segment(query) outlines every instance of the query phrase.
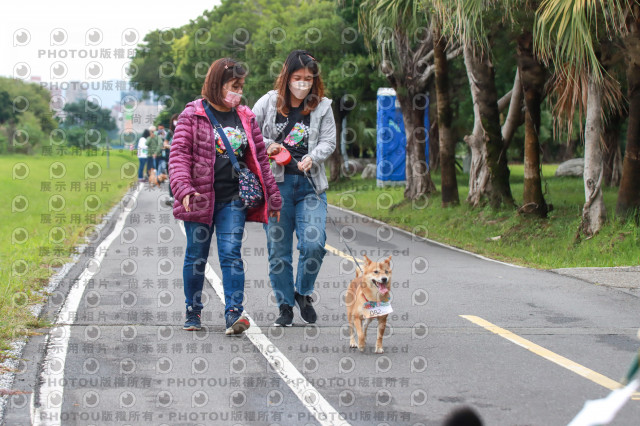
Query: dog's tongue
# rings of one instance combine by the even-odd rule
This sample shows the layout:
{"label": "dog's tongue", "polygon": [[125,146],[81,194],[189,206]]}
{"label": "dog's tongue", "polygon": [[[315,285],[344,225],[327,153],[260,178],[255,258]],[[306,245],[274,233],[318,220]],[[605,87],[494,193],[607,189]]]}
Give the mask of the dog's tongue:
{"label": "dog's tongue", "polygon": [[389,290],[388,287],[383,284],[378,287],[381,294],[385,294],[388,293]]}

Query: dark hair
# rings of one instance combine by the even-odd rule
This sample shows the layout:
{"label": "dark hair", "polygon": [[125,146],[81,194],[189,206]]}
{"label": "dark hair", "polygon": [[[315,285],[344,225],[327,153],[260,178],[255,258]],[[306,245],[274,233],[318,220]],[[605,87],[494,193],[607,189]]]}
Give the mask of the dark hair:
{"label": "dark hair", "polygon": [[291,94],[289,87],[289,81],[293,73],[301,69],[306,68],[313,74],[313,82],[312,89],[303,102],[304,107],[302,113],[306,115],[316,108],[324,95],[324,86],[320,74],[320,70],[318,62],[307,50],[294,50],[289,54],[277,79],[275,85],[275,89],[278,93],[277,110],[280,114],[286,116],[291,108],[290,98]]}
{"label": "dark hair", "polygon": [[175,128],[174,121],[177,121],[179,117],[180,113],[176,113],[172,115],[170,121],[170,131],[173,133],[175,133]]}
{"label": "dark hair", "polygon": [[147,129],[145,129],[142,134],[142,137],[146,138],[150,137],[151,134],[149,130]]}
{"label": "dark hair", "polygon": [[450,414],[444,422],[444,426],[482,426],[482,421],[473,409],[469,407],[463,407],[457,409]]}
{"label": "dark hair", "polygon": [[240,79],[246,77],[247,73],[244,67],[235,60],[230,58],[221,58],[212,63],[206,75],[204,83],[202,87],[201,94],[208,102],[219,105],[223,105],[222,86],[229,81],[235,79]]}

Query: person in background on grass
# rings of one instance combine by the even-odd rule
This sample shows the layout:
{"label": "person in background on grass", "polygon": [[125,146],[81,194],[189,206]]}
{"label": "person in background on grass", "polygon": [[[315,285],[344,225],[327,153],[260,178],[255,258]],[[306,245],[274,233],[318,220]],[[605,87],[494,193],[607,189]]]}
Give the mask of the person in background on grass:
{"label": "person in background on grass", "polygon": [[[169,169],[169,162],[170,150],[172,142],[176,127],[178,123],[179,114],[177,113],[172,115],[170,122],[170,128],[167,134],[163,144],[163,156],[167,162],[167,173]],[[168,187],[170,197],[165,203],[170,206],[174,204],[174,199],[173,194],[170,183]],[[169,175],[169,181],[171,179]]]}
{"label": "person in background on grass", "polygon": [[[279,223],[272,219],[264,227],[267,233],[270,280],[280,311],[274,326],[291,326],[293,322],[293,305],[297,304],[304,323],[315,323],[317,318],[311,295],[325,254],[325,226],[327,211],[325,191],[328,187],[324,163],[336,147],[336,127],[331,106],[331,100],[326,98],[317,60],[307,50],[294,50],[289,54],[277,79],[274,90],[270,91],[257,101],[253,109],[263,133],[268,155],[278,154],[285,146],[295,161],[283,166],[271,161],[271,167],[284,202]],[[295,281],[292,267],[293,236],[294,230],[298,240],[299,257]]]}
{"label": "person in background on grass", "polygon": [[[213,233],[215,229],[225,300],[226,335],[242,334],[251,324],[243,312],[244,287],[245,277],[241,251],[245,221],[266,222],[270,216],[277,223],[282,203],[279,191],[271,172],[262,136],[254,115],[248,107],[239,105],[247,72],[237,61],[225,57],[212,63],[207,73],[201,92],[203,98],[188,103],[179,117],[170,151],[170,183],[175,199],[173,208],[174,218],[183,220],[187,241],[183,271],[184,289],[186,301],[186,315],[185,330],[198,330],[202,327],[200,317],[203,307],[201,299],[205,269]],[[239,181],[230,159],[229,155],[235,155],[239,163],[243,164],[258,177],[262,185],[264,201],[259,207],[247,208],[239,197]],[[226,153],[225,144],[209,119],[205,107],[217,119],[234,153]]]}
{"label": "person in background on grass", "polygon": [[150,136],[150,133],[148,129],[145,129],[141,137],[138,142],[137,147],[137,156],[139,160],[139,164],[138,181],[143,182],[145,178],[144,170],[146,165],[147,167],[146,171],[148,175],[148,150],[147,141]]}

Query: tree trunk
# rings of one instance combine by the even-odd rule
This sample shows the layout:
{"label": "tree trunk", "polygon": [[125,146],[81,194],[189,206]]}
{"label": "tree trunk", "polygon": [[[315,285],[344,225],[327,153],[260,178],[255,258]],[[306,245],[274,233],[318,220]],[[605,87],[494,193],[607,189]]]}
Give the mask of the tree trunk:
{"label": "tree trunk", "polygon": [[343,162],[341,151],[342,118],[343,114],[340,107],[342,102],[333,102],[333,109],[336,127],[336,148],[330,156],[329,159],[329,169],[330,171],[329,182],[335,182],[339,180],[341,176],[341,169]]}
{"label": "tree trunk", "polygon": [[472,206],[479,206],[486,197],[493,208],[498,208],[504,205],[513,207],[515,205],[511,192],[509,182],[509,170],[501,131],[497,92],[495,86],[495,74],[493,66],[486,53],[474,53],[472,46],[466,45],[464,49],[465,66],[467,71],[474,107],[474,129],[472,135],[466,136],[465,140],[471,148],[472,154],[468,201]]}
{"label": "tree trunk", "polygon": [[[523,122],[522,105],[523,101],[522,84],[520,78],[520,73],[517,69],[511,94],[507,116],[502,127],[502,133],[505,153],[508,148],[515,133]],[[499,108],[501,109],[499,101]]]}
{"label": "tree trunk", "polygon": [[601,141],[603,133],[602,118],[601,118],[603,90],[602,85],[589,78],[585,134],[585,161],[584,174],[585,202],[582,214],[582,221],[580,227],[582,234],[589,238],[595,235],[601,228],[606,218],[606,211],[604,203],[602,190],[603,168],[603,158],[601,146]]}
{"label": "tree trunk", "polygon": [[434,32],[434,52],[435,80],[437,103],[437,114],[439,145],[439,152],[442,186],[442,206],[459,205],[459,195],[456,175],[455,158],[455,143],[452,130],[452,113],[449,89],[448,70],[448,63],[445,50],[446,46],[446,40],[441,36],[439,28],[435,27]]}
{"label": "tree trunk", "polygon": [[604,155],[603,164],[604,172],[603,179],[604,186],[617,187],[620,183],[622,167],[621,151],[619,141],[620,127],[623,123],[624,116],[620,113],[615,113],[606,121],[603,138],[604,144],[603,157]]}
{"label": "tree trunk", "polygon": [[[429,131],[429,159],[430,171],[433,172],[440,170],[440,155],[439,138],[439,134],[437,114],[437,109],[435,115],[435,116],[431,123]],[[437,108],[437,99],[434,103],[429,104]]]}
{"label": "tree trunk", "polygon": [[629,109],[629,113],[626,148],[623,164],[622,176],[618,196],[616,211],[619,217],[625,218],[634,213],[637,221],[640,215],[640,83],[640,6],[634,5],[635,19],[631,15],[628,19],[632,21],[628,24],[629,33],[625,40]]}
{"label": "tree trunk", "polygon": [[[436,173],[440,169],[440,153],[439,140],[437,118],[437,112],[429,129],[429,166],[430,172]],[[435,104],[429,104],[433,106]]]}
{"label": "tree trunk", "polygon": [[415,108],[412,100],[417,98],[409,94],[404,96],[398,95],[398,100],[401,106],[406,137],[406,184],[404,194],[404,199],[416,200],[422,196],[436,191],[436,187],[431,178],[425,154],[425,136],[427,129],[424,128],[424,108]]}
{"label": "tree trunk", "polygon": [[547,216],[548,208],[542,192],[540,168],[540,144],[539,140],[540,120],[540,111],[546,77],[545,68],[535,58],[533,52],[533,36],[531,32],[526,31],[517,38],[518,50],[518,68],[524,94],[525,106],[525,132],[524,177],[523,205],[520,209],[520,212],[537,216],[543,218]]}

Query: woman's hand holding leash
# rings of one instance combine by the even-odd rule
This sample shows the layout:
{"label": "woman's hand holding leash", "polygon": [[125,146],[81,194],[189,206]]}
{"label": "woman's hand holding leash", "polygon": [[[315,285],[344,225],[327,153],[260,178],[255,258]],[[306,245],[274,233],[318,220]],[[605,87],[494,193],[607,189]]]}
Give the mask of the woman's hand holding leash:
{"label": "woman's hand holding leash", "polygon": [[306,173],[306,172],[310,170],[312,165],[312,161],[311,157],[305,157],[304,159],[297,164],[299,170]]}
{"label": "woman's hand holding leash", "polygon": [[277,154],[282,150],[283,146],[280,144],[276,143],[272,143],[267,149],[267,152],[268,156],[276,155]]}

